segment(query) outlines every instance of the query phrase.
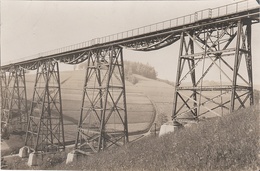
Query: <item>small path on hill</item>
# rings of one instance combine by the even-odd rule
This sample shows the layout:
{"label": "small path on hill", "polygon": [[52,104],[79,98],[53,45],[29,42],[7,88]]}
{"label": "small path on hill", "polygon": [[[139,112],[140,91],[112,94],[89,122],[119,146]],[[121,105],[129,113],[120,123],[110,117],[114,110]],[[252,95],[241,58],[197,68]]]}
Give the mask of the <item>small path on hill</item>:
{"label": "small path on hill", "polygon": [[78,120],[74,118],[67,115],[63,114],[63,119],[71,122],[77,125],[78,124]]}
{"label": "small path on hill", "polygon": [[138,80],[138,82],[135,86],[137,90],[143,92],[151,101],[156,108],[157,110],[157,115],[162,115],[162,114],[166,116],[169,121],[171,118],[172,109],[173,99],[174,88],[173,86],[168,84],[161,81],[151,79],[147,78],[137,75],[135,75]]}

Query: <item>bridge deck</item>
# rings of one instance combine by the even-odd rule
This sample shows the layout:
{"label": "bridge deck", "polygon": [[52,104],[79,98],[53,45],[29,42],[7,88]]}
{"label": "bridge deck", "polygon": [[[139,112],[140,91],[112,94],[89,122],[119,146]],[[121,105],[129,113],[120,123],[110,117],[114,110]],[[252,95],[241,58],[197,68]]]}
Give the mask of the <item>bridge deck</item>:
{"label": "bridge deck", "polygon": [[69,55],[78,54],[78,53],[95,49],[105,48],[111,46],[121,45],[133,42],[140,41],[153,38],[162,36],[173,35],[177,37],[184,31],[195,30],[204,27],[209,28],[216,27],[240,20],[247,19],[251,19],[253,24],[255,23],[259,23],[260,15],[260,9],[259,5],[255,2],[248,3],[247,1],[243,1],[211,9],[207,9],[195,12],[195,13],[173,19],[150,25],[115,34],[100,38],[98,38],[85,42],[66,47],[61,48],[54,50],[42,53],[40,53],[22,60],[1,66],[1,69],[5,70],[10,68],[15,65],[35,65],[34,63],[38,61],[43,61],[49,59],[54,59],[62,62],[62,58]]}

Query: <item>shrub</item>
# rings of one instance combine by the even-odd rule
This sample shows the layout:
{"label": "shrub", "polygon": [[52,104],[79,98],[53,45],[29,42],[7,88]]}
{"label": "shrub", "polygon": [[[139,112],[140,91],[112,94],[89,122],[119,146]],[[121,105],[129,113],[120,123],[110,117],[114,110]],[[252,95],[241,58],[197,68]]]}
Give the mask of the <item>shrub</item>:
{"label": "shrub", "polygon": [[138,78],[137,78],[133,75],[131,75],[127,77],[127,80],[133,84],[135,85],[136,84],[139,82]]}

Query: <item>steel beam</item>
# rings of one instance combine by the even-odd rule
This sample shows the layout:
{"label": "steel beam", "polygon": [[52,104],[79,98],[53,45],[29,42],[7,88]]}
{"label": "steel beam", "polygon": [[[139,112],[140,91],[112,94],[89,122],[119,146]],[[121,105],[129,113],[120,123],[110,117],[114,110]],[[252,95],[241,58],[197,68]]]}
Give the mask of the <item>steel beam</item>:
{"label": "steel beam", "polygon": [[43,62],[38,62],[37,71],[34,88],[33,95],[33,99],[32,99],[28,126],[26,136],[25,146],[28,146],[33,149],[37,152],[54,152],[60,149],[65,149],[64,129],[63,122],[62,104],[61,95],[60,82],[59,69],[58,62],[53,60],[47,60]]}
{"label": "steel beam", "polygon": [[76,140],[75,148],[78,152],[91,153],[100,151],[113,146],[119,146],[128,142],[128,133],[127,114],[126,101],[125,86],[124,69],[122,48],[113,46],[105,49],[99,49],[91,51],[87,61],[87,66],[84,86],[83,89],[83,93],[81,109]]}
{"label": "steel beam", "polygon": [[[172,118],[177,120],[183,118],[190,118],[197,119],[199,116],[210,113],[219,116],[254,104],[253,97],[252,58],[251,49],[251,27],[252,23],[250,19],[246,19],[237,22],[233,22],[228,25],[217,26],[210,28],[202,27],[198,30],[194,30],[191,32],[183,32],[181,35],[179,59],[177,70],[174,98]],[[210,85],[206,82],[209,80],[214,80],[215,82]],[[219,78],[219,82],[216,82],[217,78]],[[244,63],[244,67],[240,66]]]}

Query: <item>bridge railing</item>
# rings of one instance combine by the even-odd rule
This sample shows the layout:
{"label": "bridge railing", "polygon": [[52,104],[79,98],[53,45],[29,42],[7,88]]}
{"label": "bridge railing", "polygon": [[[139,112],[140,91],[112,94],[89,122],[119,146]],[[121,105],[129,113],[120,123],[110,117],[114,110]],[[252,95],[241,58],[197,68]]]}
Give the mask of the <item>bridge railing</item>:
{"label": "bridge railing", "polygon": [[248,1],[244,1],[222,6],[216,8],[210,9],[206,9],[199,11],[195,12],[195,13],[168,20],[145,26],[122,32],[91,40],[88,44],[93,45],[103,43],[107,43],[109,42],[127,38],[140,35],[154,32],[170,28],[184,25],[193,23],[200,20],[219,17],[239,12],[248,10],[254,7],[256,7],[256,2],[251,0]]}
{"label": "bridge railing", "polygon": [[256,1],[254,0],[246,0],[244,1],[238,2],[231,4],[218,7],[210,9],[210,8],[195,12],[195,13],[168,20],[149,25],[122,32],[114,34],[99,38],[92,39],[92,40],[72,45],[46,52],[41,53],[28,57],[22,59],[21,61],[25,60],[26,59],[28,60],[60,53],[67,52],[78,49],[88,47],[93,45],[107,43],[113,41],[119,40],[150,33],[167,29],[175,27],[193,23],[201,20],[211,18],[215,18],[235,13],[248,10],[254,8],[258,5]]}
{"label": "bridge railing", "polygon": [[214,8],[212,8],[212,18],[223,16],[244,11],[251,9],[255,7],[256,7],[257,3],[257,2],[252,0],[248,0],[246,1],[238,2],[231,4],[218,7]]}

